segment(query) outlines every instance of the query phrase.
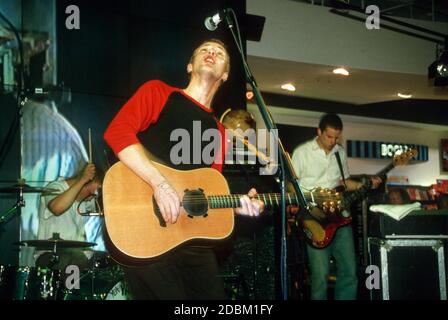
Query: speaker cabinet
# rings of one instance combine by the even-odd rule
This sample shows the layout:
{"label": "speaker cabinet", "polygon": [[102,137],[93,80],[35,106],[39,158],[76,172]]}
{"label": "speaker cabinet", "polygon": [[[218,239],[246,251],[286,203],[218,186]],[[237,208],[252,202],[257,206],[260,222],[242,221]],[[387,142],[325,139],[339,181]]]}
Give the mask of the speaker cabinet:
{"label": "speaker cabinet", "polygon": [[375,300],[406,300],[410,299],[415,300],[419,299],[430,300],[447,300],[446,266],[445,251],[446,240],[442,239],[390,239],[368,238],[369,264],[379,268],[380,285],[380,289],[370,289],[370,297]]}

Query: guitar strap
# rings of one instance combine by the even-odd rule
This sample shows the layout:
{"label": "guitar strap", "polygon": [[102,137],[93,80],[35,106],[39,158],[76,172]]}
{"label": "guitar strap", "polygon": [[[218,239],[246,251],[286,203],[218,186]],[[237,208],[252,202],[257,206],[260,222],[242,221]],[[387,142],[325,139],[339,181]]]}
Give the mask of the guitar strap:
{"label": "guitar strap", "polygon": [[341,161],[339,152],[337,152],[339,151],[335,152],[335,156],[338,164],[338,166],[340,170],[341,175],[345,189],[347,190],[346,180],[345,179],[343,170]]}
{"label": "guitar strap", "polygon": [[[340,170],[341,175],[345,189],[346,190],[348,190],[345,179],[343,170],[341,161],[339,151],[335,152],[335,156],[337,160],[338,165]],[[341,215],[346,218],[350,216],[350,213],[345,209],[341,211]]]}

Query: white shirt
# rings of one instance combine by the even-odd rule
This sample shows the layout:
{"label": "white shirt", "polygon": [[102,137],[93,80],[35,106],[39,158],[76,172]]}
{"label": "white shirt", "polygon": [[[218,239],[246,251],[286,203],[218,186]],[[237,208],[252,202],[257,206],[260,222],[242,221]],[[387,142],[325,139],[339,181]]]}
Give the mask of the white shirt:
{"label": "white shirt", "polygon": [[39,209],[38,239],[47,239],[52,238],[53,233],[59,233],[60,238],[67,240],[95,242],[97,245],[93,247],[94,250],[105,251],[104,240],[103,242],[101,226],[102,222],[99,217],[89,217],[78,215],[78,207],[81,212],[95,212],[95,199],[81,202],[75,200],[71,207],[65,212],[58,216],[54,215],[48,208],[48,203],[52,200],[59,194],[64,192],[70,188],[65,180],[58,180],[46,185],[49,188],[58,190],[58,194],[47,195],[40,198]]}
{"label": "white shirt", "polygon": [[341,179],[342,179],[339,167],[335,156],[335,152],[339,152],[345,179],[349,177],[349,173],[347,163],[346,153],[343,147],[336,145],[329,154],[326,154],[324,150],[317,144],[317,138],[308,141],[298,146],[294,151],[292,157],[292,163],[297,176],[299,178],[300,184],[305,190],[310,190],[317,187],[329,188],[332,189],[342,184]]}

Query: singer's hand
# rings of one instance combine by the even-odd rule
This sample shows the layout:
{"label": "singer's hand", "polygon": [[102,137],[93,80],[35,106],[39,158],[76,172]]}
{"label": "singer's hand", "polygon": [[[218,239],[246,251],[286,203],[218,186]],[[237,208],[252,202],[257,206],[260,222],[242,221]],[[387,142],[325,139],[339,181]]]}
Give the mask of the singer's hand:
{"label": "singer's hand", "polygon": [[179,216],[180,212],[180,198],[177,193],[175,189],[170,185],[168,181],[165,180],[157,185],[154,190],[154,196],[161,213],[165,221],[165,222],[175,224]]}
{"label": "singer's hand", "polygon": [[256,189],[252,188],[248,193],[248,194],[241,197],[240,199],[241,207],[235,209],[235,213],[242,215],[255,216],[259,216],[260,213],[264,211],[265,206],[264,204],[261,200],[254,198],[258,195]]}

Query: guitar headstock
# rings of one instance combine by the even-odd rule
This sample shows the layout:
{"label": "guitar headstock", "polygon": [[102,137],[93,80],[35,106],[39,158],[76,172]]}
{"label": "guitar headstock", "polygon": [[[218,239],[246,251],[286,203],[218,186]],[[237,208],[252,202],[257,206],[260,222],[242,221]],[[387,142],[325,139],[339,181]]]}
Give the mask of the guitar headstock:
{"label": "guitar headstock", "polygon": [[339,192],[325,188],[318,188],[312,191],[313,195],[315,204],[325,212],[330,213],[335,213],[340,211],[342,207],[343,193]]}
{"label": "guitar headstock", "polygon": [[394,166],[397,166],[406,165],[411,159],[412,158],[418,155],[418,151],[415,149],[409,149],[399,154],[394,156],[393,158],[393,162]]}

